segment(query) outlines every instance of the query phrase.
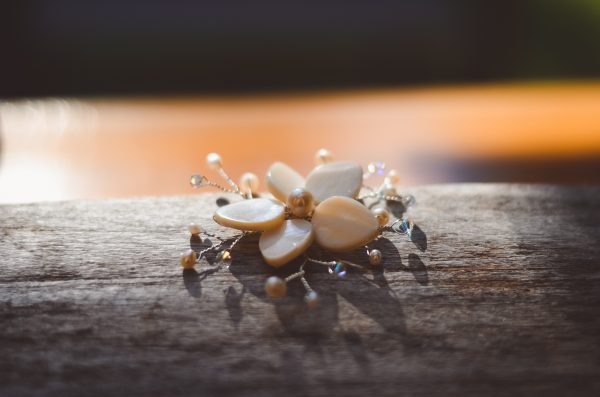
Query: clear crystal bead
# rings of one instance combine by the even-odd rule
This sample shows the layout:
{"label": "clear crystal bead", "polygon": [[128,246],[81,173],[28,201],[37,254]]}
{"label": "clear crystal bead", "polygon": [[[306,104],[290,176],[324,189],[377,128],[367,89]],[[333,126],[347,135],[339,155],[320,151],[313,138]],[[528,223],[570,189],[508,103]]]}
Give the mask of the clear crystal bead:
{"label": "clear crystal bead", "polygon": [[395,226],[395,228],[397,232],[402,234],[406,234],[409,241],[411,241],[414,224],[412,220],[410,219],[403,219],[402,221],[398,222]]}
{"label": "clear crystal bead", "polygon": [[231,258],[232,260],[231,254],[228,250],[224,250],[220,252],[219,252],[216,257],[216,261],[218,265],[223,266],[229,267],[231,263]]}
{"label": "clear crystal bead", "polygon": [[407,196],[403,196],[403,203],[406,208],[407,208],[416,204],[416,201],[413,195],[405,195]]}
{"label": "clear crystal bead", "polygon": [[347,267],[344,263],[340,261],[336,261],[335,265],[332,266],[329,270],[330,273],[335,274],[340,278],[344,278],[346,276],[347,272]]}
{"label": "clear crystal bead", "polygon": [[385,163],[380,161],[376,161],[370,163],[367,168],[370,174],[371,173],[372,174],[383,175],[385,170]]}
{"label": "clear crystal bead", "polygon": [[194,188],[199,188],[202,186],[203,182],[203,176],[198,174],[195,174],[190,177],[190,185]]}

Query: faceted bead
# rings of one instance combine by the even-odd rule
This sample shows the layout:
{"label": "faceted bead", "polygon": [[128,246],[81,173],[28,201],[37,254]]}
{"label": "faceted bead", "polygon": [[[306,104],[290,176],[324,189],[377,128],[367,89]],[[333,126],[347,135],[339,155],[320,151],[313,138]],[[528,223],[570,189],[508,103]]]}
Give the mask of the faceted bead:
{"label": "faceted bead", "polygon": [[194,267],[196,263],[197,256],[195,251],[188,249],[180,255],[180,262],[181,266],[185,269],[190,269]]}
{"label": "faceted bead", "polygon": [[270,265],[275,267],[279,267],[289,262],[304,252],[312,243],[314,239],[314,235],[311,223],[302,219],[292,219],[286,221],[280,225],[280,227],[263,232],[259,240],[259,248],[265,261]]}
{"label": "faceted bead", "polygon": [[203,176],[198,174],[195,174],[190,177],[190,185],[194,188],[200,188],[203,184]]}
{"label": "faceted bead", "polygon": [[285,281],[279,277],[275,276],[271,276],[266,280],[265,285],[265,291],[267,295],[273,298],[281,298],[286,294],[287,290],[287,286]]}
{"label": "faceted bead", "polygon": [[267,188],[271,194],[279,200],[285,203],[293,189],[305,186],[305,181],[303,177],[291,167],[281,162],[275,162],[270,167],[267,173],[266,180]]}
{"label": "faceted bead", "polygon": [[384,175],[383,174],[385,170],[385,163],[380,161],[376,161],[370,163],[367,168],[369,173],[373,174],[382,175]]}
{"label": "faceted bead", "polygon": [[305,186],[307,190],[311,192],[316,202],[318,203],[334,196],[356,197],[361,189],[363,180],[363,173],[362,168],[359,163],[349,161],[343,162],[333,162],[324,164],[315,168],[307,177]]}
{"label": "faceted bead", "polygon": [[332,273],[336,275],[340,278],[344,278],[347,274],[347,265],[340,261],[336,261],[335,265],[333,265],[330,269],[330,273]]}
{"label": "faceted bead", "polygon": [[409,194],[410,195],[403,196],[403,203],[406,208],[407,208],[416,204],[416,200],[415,200],[414,196]]}
{"label": "faceted bead", "polygon": [[412,233],[414,225],[413,221],[409,219],[403,219],[403,220],[397,223],[395,227],[396,231],[402,234],[406,234],[408,238],[409,242],[412,238]]}
{"label": "faceted bead", "polygon": [[246,231],[262,231],[276,228],[282,224],[285,218],[285,208],[281,203],[274,200],[263,198],[256,198],[237,202],[218,208],[212,218],[220,225]]}
{"label": "faceted bead", "polygon": [[315,233],[316,242],[323,248],[333,251],[345,251],[354,249],[363,246],[374,239],[379,234],[379,224],[377,219],[370,210],[356,200],[345,197],[335,196],[324,201],[315,208],[312,219],[312,226]]}

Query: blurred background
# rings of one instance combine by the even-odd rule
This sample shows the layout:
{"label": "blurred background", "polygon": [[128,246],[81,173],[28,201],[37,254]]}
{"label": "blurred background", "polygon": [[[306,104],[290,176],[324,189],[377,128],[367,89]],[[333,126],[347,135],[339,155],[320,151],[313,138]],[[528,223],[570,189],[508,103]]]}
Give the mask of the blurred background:
{"label": "blurred background", "polygon": [[378,159],[399,170],[404,185],[458,182],[600,183],[600,0],[492,0],[484,2],[461,0],[332,1],[130,1],[20,0],[3,4],[0,13],[0,203],[104,197],[192,193],[187,181],[189,174],[205,171],[204,155],[212,150],[222,154],[227,170],[235,177],[248,170],[262,176],[272,161],[281,159],[306,174],[314,166],[313,155],[321,146],[330,149],[337,159],[355,159],[365,165]]}

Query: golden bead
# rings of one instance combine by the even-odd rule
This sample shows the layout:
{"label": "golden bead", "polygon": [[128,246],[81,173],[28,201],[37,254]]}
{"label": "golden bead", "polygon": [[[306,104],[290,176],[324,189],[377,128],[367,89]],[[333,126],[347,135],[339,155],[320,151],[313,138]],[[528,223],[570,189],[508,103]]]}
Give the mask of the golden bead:
{"label": "golden bead", "polygon": [[287,201],[287,205],[292,215],[296,217],[303,218],[309,215],[313,208],[314,204],[314,200],[312,194],[308,191],[303,188],[294,188],[290,194]]}
{"label": "golden bead", "polygon": [[222,167],[222,161],[221,156],[217,153],[209,153],[206,158],[206,161],[209,168],[213,169],[217,169]]}
{"label": "golden bead", "polygon": [[242,191],[247,192],[257,192],[260,183],[259,179],[255,174],[248,172],[243,174],[240,178],[239,184],[240,186]]}
{"label": "golden bead", "polygon": [[390,218],[388,211],[383,208],[377,208],[373,210],[373,212],[378,221],[380,227],[384,227],[389,222]]}
{"label": "golden bead", "polygon": [[385,182],[392,185],[399,183],[400,179],[400,177],[397,171],[398,170],[393,169],[389,171],[385,179]]}
{"label": "golden bead", "polygon": [[266,280],[265,285],[265,291],[267,295],[273,298],[281,298],[286,294],[287,290],[287,286],[285,280],[279,277],[275,276],[271,276]]}
{"label": "golden bead", "polygon": [[181,266],[185,269],[191,269],[195,266],[197,257],[196,252],[191,249],[189,249],[181,254],[180,257],[180,262]]}
{"label": "golden bead", "polygon": [[188,231],[189,231],[191,235],[197,235],[201,233],[202,231],[201,227],[195,223],[190,223],[188,226]]}
{"label": "golden bead", "polygon": [[328,150],[323,148],[319,150],[318,150],[315,156],[315,163],[318,165],[333,161],[333,156],[331,152]]}
{"label": "golden bead", "polygon": [[382,254],[379,250],[373,249],[374,250],[370,250],[368,254],[369,256],[369,261],[371,265],[378,265],[381,263],[382,259]]}
{"label": "golden bead", "polygon": [[222,250],[224,251],[219,252],[216,257],[216,262],[219,263],[225,263],[231,261],[231,255],[230,251],[226,250]]}

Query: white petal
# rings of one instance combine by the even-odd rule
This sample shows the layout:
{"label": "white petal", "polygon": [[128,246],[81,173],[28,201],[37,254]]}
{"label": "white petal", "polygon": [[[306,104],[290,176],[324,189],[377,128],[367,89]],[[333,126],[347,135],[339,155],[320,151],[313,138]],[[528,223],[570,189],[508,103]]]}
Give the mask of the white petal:
{"label": "white petal", "polygon": [[289,195],[294,188],[304,187],[305,181],[303,177],[291,167],[281,162],[276,162],[272,164],[267,173],[266,180],[266,184],[269,191],[276,198],[285,203]]}
{"label": "white petal", "polygon": [[224,226],[246,231],[262,231],[272,229],[277,227],[285,220],[285,213],[284,206],[280,203],[274,200],[263,198],[257,198],[234,203],[218,208],[213,217],[213,219],[219,224]]}
{"label": "white petal", "polygon": [[363,205],[356,200],[345,197],[336,196],[328,199],[320,203],[315,210],[312,219],[312,224],[317,243],[322,247],[332,251],[345,251],[358,248],[373,240],[379,234],[379,226],[377,218]]}
{"label": "white petal", "polygon": [[324,164],[315,168],[308,176],[306,180],[306,189],[312,193],[317,202],[323,201],[330,197],[336,196],[355,197],[357,196],[362,186],[363,176],[363,170],[359,163],[348,161],[342,162],[333,162]]}
{"label": "white petal", "polygon": [[272,266],[277,267],[281,266],[289,262],[304,252],[312,243],[314,239],[314,233],[310,222],[302,219],[293,219],[286,221],[277,228],[264,232],[261,236],[259,242],[259,247],[265,261]]}

